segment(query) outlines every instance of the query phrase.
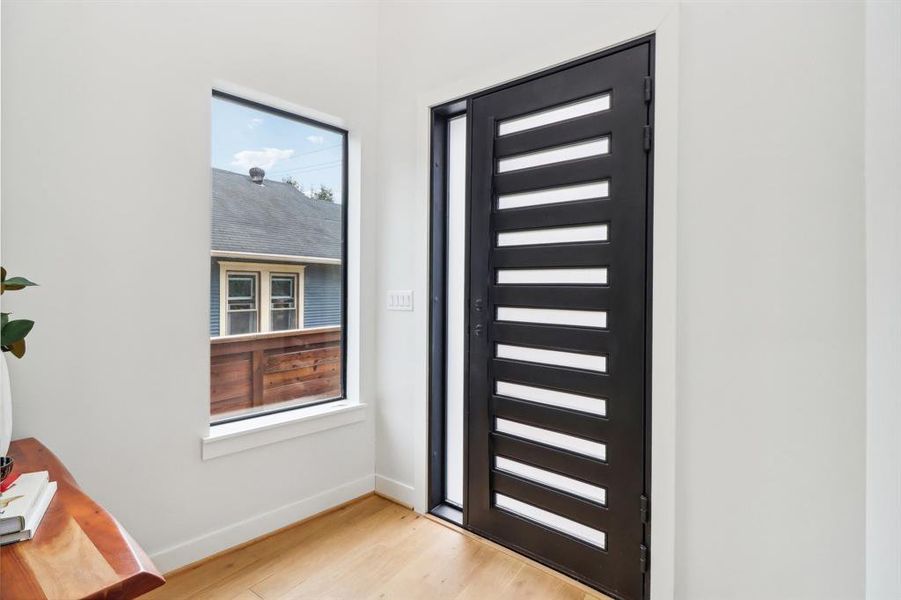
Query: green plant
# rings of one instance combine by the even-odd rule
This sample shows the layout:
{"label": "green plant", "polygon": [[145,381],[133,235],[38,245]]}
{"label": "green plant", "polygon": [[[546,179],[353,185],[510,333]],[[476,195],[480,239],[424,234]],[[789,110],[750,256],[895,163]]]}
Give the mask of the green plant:
{"label": "green plant", "polygon": [[315,191],[311,190],[311,194],[312,198],[316,199],[330,202],[334,202],[334,194],[333,190],[322,185],[320,185],[319,190]]}
{"label": "green plant", "polygon": [[[34,321],[25,319],[9,320],[10,313],[0,313],[0,346],[3,352],[10,352],[19,359],[26,353],[25,338],[34,326]],[[5,268],[0,267],[0,296],[7,291],[17,291],[36,284],[23,277],[17,277],[7,278],[7,272]]]}

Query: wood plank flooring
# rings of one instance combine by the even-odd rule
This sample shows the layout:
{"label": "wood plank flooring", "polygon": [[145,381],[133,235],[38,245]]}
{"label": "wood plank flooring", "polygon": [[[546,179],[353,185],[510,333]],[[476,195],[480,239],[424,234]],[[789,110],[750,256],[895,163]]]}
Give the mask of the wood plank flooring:
{"label": "wood plank flooring", "polygon": [[393,599],[502,600],[602,600],[606,597],[554,575],[528,561],[488,543],[440,524],[378,496],[369,496],[332,512],[315,518],[238,549],[223,554],[168,576],[166,585],[141,598],[145,600],[245,600],[344,599],[385,600]]}

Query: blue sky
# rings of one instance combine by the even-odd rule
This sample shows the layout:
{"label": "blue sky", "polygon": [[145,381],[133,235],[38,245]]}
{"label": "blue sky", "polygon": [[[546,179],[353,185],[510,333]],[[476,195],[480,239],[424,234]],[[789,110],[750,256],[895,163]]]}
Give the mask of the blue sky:
{"label": "blue sky", "polygon": [[305,191],[318,189],[321,184],[335,190],[335,199],[340,202],[342,173],[342,140],[339,134],[300,122],[261,111],[219,98],[213,97],[212,102],[212,139],[211,166],[247,175],[250,166],[259,166],[265,170],[267,179],[280,181],[288,175],[297,180]]}

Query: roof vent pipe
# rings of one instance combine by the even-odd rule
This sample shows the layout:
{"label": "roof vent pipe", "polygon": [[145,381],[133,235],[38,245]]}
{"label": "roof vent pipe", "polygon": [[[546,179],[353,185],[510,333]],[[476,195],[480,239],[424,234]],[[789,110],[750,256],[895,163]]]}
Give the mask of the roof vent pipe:
{"label": "roof vent pipe", "polygon": [[249,169],[249,174],[252,182],[257,184],[262,185],[265,174],[265,171],[261,168],[257,167],[253,167]]}

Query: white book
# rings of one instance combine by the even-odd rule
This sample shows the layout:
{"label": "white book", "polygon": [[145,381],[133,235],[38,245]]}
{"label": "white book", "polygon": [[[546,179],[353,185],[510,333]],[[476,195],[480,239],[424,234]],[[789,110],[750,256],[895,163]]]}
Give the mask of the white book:
{"label": "white book", "polygon": [[0,535],[0,546],[7,544],[31,539],[39,526],[56,491],[57,487],[57,482],[49,482],[46,486],[42,495],[33,508],[26,522],[25,528],[21,531],[16,532],[4,535]]}
{"label": "white book", "polygon": [[43,494],[48,483],[48,471],[21,474],[8,489],[0,495],[0,536],[25,529],[27,519],[32,509]]}

